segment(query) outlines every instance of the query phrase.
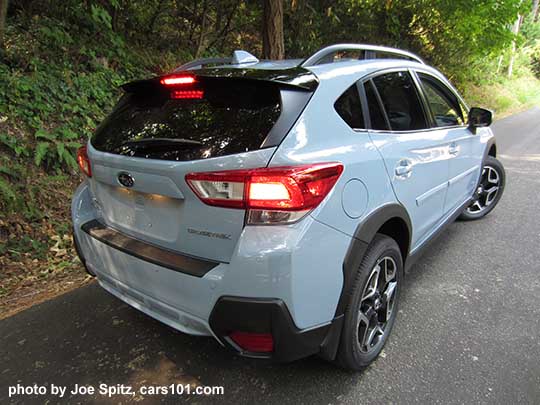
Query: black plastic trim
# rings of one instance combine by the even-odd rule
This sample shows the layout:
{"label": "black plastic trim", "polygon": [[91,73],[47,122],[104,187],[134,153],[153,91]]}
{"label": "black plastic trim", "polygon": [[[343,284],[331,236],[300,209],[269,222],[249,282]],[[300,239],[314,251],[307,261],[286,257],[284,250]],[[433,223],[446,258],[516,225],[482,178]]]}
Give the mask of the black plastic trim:
{"label": "black plastic trim", "polygon": [[198,277],[202,277],[220,263],[184,255],[167,249],[156,246],[124,234],[104,224],[97,220],[92,220],[80,226],[82,230],[95,239],[125,253],[145,261],[182,273]]}
{"label": "black plastic trim", "polygon": [[[412,227],[410,218],[404,207],[398,204],[386,204],[372,213],[358,225],[350,244],[343,263],[343,287],[336,310],[335,316],[337,317],[344,314],[346,307],[348,298],[353,286],[355,275],[362,261],[369,244],[382,225],[389,220],[397,217],[404,221],[408,229],[409,237],[409,241],[408,246],[410,246],[410,237],[412,234]],[[404,256],[403,261],[407,260]]]}
{"label": "black plastic trim", "polygon": [[261,144],[261,149],[271,147],[278,146],[284,139],[301,115],[314,93],[288,88],[282,88],[280,92],[281,100],[281,114],[276,122]]}
{"label": "black plastic trim", "polygon": [[[341,330],[341,322],[340,318],[320,327],[307,330],[300,330],[295,324],[286,305],[281,299],[265,298],[253,298],[229,296],[223,296],[218,299],[209,318],[209,325],[220,342],[233,351],[245,357],[259,358],[282,362],[292,361],[321,352],[322,347],[326,347],[329,339],[334,341],[336,337],[328,333],[333,329]],[[270,353],[254,353],[243,351],[227,337],[234,331],[238,331],[258,333],[271,333],[274,340],[274,351]],[[335,322],[338,328],[332,328]]]}
{"label": "black plastic trim", "polygon": [[317,88],[319,81],[316,75],[307,69],[300,67],[296,67],[281,69],[269,69],[247,68],[229,67],[225,67],[207,68],[198,70],[194,72],[197,76],[221,78],[237,78],[253,80],[259,80],[275,82],[284,85],[313,92]]}

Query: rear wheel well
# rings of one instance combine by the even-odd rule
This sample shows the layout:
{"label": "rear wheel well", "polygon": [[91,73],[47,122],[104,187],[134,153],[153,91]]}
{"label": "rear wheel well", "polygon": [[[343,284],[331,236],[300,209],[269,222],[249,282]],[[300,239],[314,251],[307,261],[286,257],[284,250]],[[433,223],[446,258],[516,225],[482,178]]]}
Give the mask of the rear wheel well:
{"label": "rear wheel well", "polygon": [[490,148],[488,154],[489,156],[496,157],[496,146],[494,143]]}
{"label": "rear wheel well", "polygon": [[395,240],[399,247],[402,255],[403,262],[405,262],[408,254],[409,248],[410,239],[409,230],[405,221],[398,217],[394,217],[386,221],[379,229],[377,233],[383,234]]}

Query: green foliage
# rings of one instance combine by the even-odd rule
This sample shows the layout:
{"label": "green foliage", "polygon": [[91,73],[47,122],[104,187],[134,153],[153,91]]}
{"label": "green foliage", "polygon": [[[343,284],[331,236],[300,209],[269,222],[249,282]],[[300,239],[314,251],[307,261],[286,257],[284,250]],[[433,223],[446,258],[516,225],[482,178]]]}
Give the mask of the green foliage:
{"label": "green foliage", "polygon": [[38,167],[44,162],[46,167],[59,169],[63,166],[74,169],[78,166],[74,156],[75,152],[82,144],[76,141],[79,137],[78,134],[66,128],[62,128],[54,133],[49,133],[43,130],[38,130],[34,136],[37,142],[35,150],[34,161]]}
{"label": "green foliage", "polygon": [[29,254],[35,258],[42,258],[46,256],[49,247],[47,243],[36,239],[32,239],[29,235],[21,235],[21,238],[10,238],[5,245],[0,246],[0,254],[4,254],[8,253],[15,259],[20,259],[25,254]]}
{"label": "green foliage", "polygon": [[[245,49],[261,55],[262,8],[260,3],[241,0],[133,0],[129,1],[111,0],[64,1],[31,0],[11,3],[6,34],[6,47],[0,63],[0,154],[7,157],[0,170],[0,203],[3,208],[21,206],[23,183],[7,173],[15,163],[36,165],[51,175],[71,174],[75,165],[75,149],[85,142],[112,107],[120,94],[118,86],[127,81],[165,72],[194,57],[229,55],[235,49]],[[525,89],[510,93],[502,79],[509,62],[512,41],[516,39],[510,29],[519,13],[529,13],[530,3],[519,0],[484,0],[477,2],[462,0],[346,0],[326,1],[294,0],[285,2],[284,26],[287,57],[305,57],[325,45],[340,42],[359,42],[395,46],[416,52],[443,71],[456,83],[474,97],[486,88],[502,92],[498,98],[484,95],[486,101],[496,100],[496,108],[512,108],[515,103],[526,105],[525,98],[532,97]],[[517,43],[519,50],[514,70],[517,77],[530,77],[530,69],[540,78],[540,25],[529,16],[525,20]],[[24,204],[28,216],[40,216],[39,210]]]}
{"label": "green foliage", "polygon": [[[16,159],[31,160],[36,165],[51,173],[72,172],[76,167],[75,152],[88,138],[98,124],[110,110],[120,94],[118,86],[127,81],[149,75],[145,60],[126,45],[122,37],[112,29],[112,17],[103,5],[93,4],[88,9],[79,2],[71,1],[45,9],[45,4],[34,0],[32,14],[23,9],[19,10],[18,18],[10,25],[4,63],[0,63],[0,125],[10,128],[9,134],[0,133],[0,152]],[[13,207],[13,196],[16,191],[9,178],[2,178],[2,200]]]}
{"label": "green foliage", "polygon": [[22,204],[19,187],[15,186],[21,177],[22,167],[3,156],[0,160],[0,206],[5,212],[19,208]]}
{"label": "green foliage", "polygon": [[522,3],[520,0],[484,0],[480,3],[472,3],[467,0],[404,0],[400,1],[360,0],[340,0],[333,2],[313,2],[305,0],[286,2],[285,28],[286,48],[288,55],[302,57],[325,45],[338,42],[349,42],[372,43],[397,47],[410,50],[419,54],[427,61],[440,68],[455,80],[463,82],[470,80],[470,63],[498,53],[510,45],[513,37],[509,27],[515,20]]}
{"label": "green foliage", "polygon": [[540,41],[533,46],[528,49],[528,53],[530,57],[530,63],[532,72],[534,73],[536,77],[540,79]]}
{"label": "green foliage", "polygon": [[16,192],[9,182],[0,177],[0,205],[2,205],[4,209],[9,210],[16,208],[18,198]]}
{"label": "green foliage", "polygon": [[29,155],[29,152],[25,145],[16,137],[11,137],[5,134],[0,134],[0,144],[4,145],[10,150],[18,157],[25,157]]}
{"label": "green foliage", "polygon": [[535,105],[540,105],[540,81],[534,78],[530,72],[527,74],[523,73],[510,79],[503,76],[497,80],[479,85],[470,84],[465,90],[463,95],[471,106],[482,106],[495,111],[496,119],[515,112],[529,108]]}

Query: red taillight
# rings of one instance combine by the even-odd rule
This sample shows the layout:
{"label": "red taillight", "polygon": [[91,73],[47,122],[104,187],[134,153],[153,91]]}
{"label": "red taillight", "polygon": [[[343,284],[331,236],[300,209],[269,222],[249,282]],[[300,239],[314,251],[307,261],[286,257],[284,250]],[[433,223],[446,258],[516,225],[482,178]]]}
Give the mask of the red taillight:
{"label": "red taillight", "polygon": [[83,173],[89,177],[92,177],[92,173],[90,161],[87,154],[87,146],[83,146],[78,149],[77,154],[77,161],[80,168]]}
{"label": "red taillight", "polygon": [[168,87],[175,87],[181,85],[195,84],[196,80],[195,76],[191,75],[181,74],[177,74],[179,75],[172,75],[166,76],[160,79],[160,83]]}
{"label": "red taillight", "polygon": [[274,342],[271,334],[263,333],[255,333],[243,332],[235,331],[228,336],[239,346],[244,350],[251,352],[268,353],[273,351]]}
{"label": "red taillight", "polygon": [[232,208],[250,209],[248,218],[250,223],[280,223],[293,222],[320,204],[336,183],[343,170],[343,166],[339,162],[308,165],[201,173],[191,173],[186,176],[186,181],[201,200],[208,205]]}

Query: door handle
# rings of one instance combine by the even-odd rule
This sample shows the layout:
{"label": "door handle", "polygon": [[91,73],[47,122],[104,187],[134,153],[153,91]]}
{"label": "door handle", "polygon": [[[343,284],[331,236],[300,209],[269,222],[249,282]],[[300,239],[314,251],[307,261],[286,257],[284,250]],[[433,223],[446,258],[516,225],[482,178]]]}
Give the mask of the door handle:
{"label": "door handle", "polygon": [[412,172],[413,165],[411,161],[407,159],[403,159],[398,162],[398,164],[395,169],[395,173],[398,178],[404,179],[409,178]]}
{"label": "door handle", "polygon": [[450,144],[448,150],[449,154],[453,156],[457,156],[459,153],[460,149],[459,144],[458,146],[455,142]]}

